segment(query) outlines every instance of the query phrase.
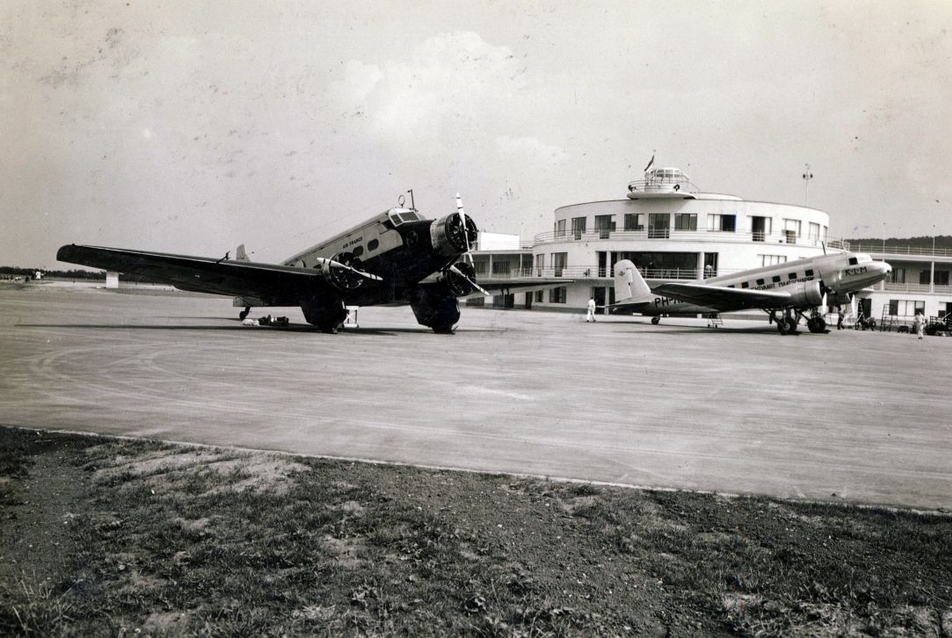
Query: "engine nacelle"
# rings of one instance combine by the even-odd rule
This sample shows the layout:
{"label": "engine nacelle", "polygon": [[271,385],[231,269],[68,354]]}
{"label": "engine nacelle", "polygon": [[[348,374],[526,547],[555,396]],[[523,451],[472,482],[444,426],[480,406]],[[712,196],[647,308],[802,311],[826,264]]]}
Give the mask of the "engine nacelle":
{"label": "engine nacelle", "polygon": [[815,307],[821,305],[823,300],[823,292],[821,282],[817,280],[799,282],[787,287],[791,295],[791,302],[793,306],[798,308],[809,307]]}
{"label": "engine nacelle", "polygon": [[439,254],[447,257],[451,257],[465,253],[474,245],[478,238],[478,229],[473,219],[456,212],[436,220],[430,225],[430,238],[433,249]]}
{"label": "engine nacelle", "polygon": [[420,287],[411,292],[410,301],[412,310],[419,324],[429,327],[438,333],[452,333],[461,315],[459,306],[455,295],[448,290],[441,287]]}

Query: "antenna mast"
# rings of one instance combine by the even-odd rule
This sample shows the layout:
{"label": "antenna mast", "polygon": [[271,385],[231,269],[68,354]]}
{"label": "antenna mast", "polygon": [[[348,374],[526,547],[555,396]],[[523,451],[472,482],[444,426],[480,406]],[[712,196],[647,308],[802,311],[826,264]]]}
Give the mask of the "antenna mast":
{"label": "antenna mast", "polygon": [[805,171],[802,176],[805,182],[804,189],[805,201],[805,205],[808,205],[808,187],[809,181],[814,177],[810,169],[810,165],[808,162],[805,166]]}

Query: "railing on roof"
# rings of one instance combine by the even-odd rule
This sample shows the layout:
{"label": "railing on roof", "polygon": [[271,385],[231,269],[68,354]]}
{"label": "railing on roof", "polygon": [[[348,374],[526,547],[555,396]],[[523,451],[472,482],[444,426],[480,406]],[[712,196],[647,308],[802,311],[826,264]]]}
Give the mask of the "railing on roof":
{"label": "railing on roof", "polygon": [[853,252],[872,253],[890,255],[925,256],[944,257],[952,257],[952,249],[909,246],[898,246],[873,242],[871,243],[854,244],[850,242]]}

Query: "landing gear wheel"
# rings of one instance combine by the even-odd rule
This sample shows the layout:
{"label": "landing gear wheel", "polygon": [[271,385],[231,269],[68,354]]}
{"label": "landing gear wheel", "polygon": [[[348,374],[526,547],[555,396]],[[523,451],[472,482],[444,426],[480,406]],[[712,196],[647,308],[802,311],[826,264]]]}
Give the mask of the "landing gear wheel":
{"label": "landing gear wheel", "polygon": [[788,318],[784,317],[777,320],[777,326],[778,332],[782,335],[787,335],[792,333],[795,329],[795,324]]}
{"label": "landing gear wheel", "polygon": [[658,325],[660,322],[660,317],[656,316],[651,318],[651,323],[654,325]]}
{"label": "landing gear wheel", "polygon": [[807,327],[811,333],[822,333],[826,331],[827,325],[825,320],[821,317],[817,316],[818,317],[810,317],[807,321]]}

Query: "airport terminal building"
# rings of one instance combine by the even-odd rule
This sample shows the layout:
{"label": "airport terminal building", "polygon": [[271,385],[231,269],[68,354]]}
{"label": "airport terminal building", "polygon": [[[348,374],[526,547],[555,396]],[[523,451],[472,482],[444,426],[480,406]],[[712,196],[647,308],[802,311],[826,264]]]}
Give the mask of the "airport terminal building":
{"label": "airport terminal building", "polygon": [[828,238],[829,213],[810,207],[746,200],[736,196],[702,191],[678,168],[655,168],[645,172],[644,179],[629,183],[624,198],[565,205],[555,210],[552,231],[536,235],[530,245],[518,245],[518,238],[504,246],[496,242],[483,242],[473,256],[478,278],[554,277],[566,279],[566,285],[536,292],[496,297],[493,306],[580,312],[592,296],[600,306],[614,302],[612,265],[622,259],[631,259],[651,285],[670,280],[694,280],[821,255],[826,250],[850,249],[869,253],[876,260],[886,259],[894,268],[890,279],[856,295],[851,308],[844,308],[853,318],[860,312],[882,321],[908,325],[918,308],[928,316],[941,316],[952,309],[952,287],[948,278],[952,267],[952,254],[903,254],[873,246],[853,246]]}
{"label": "airport terminal building", "polygon": [[821,255],[827,238],[829,215],[821,210],[784,204],[746,201],[737,196],[702,192],[677,168],[658,168],[647,171],[643,180],[629,183],[625,198],[566,205],[555,210],[553,230],[536,236],[531,247],[525,247],[521,256],[493,251],[479,251],[473,256],[478,276],[494,278],[509,275],[566,278],[567,285],[525,295],[525,299],[496,300],[495,305],[574,311],[583,308],[592,295],[599,306],[614,302],[612,265],[621,259],[631,259],[651,285],[662,280],[690,280]]}

